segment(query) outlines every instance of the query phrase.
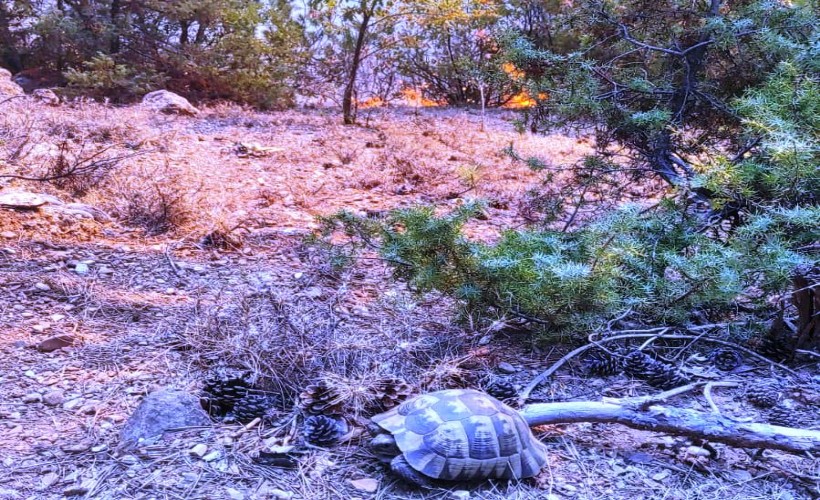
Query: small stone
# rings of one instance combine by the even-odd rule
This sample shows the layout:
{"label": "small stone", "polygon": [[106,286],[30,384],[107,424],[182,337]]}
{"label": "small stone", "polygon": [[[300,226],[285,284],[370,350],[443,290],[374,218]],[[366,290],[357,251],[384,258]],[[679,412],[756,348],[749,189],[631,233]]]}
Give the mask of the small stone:
{"label": "small stone", "polygon": [[50,328],[50,324],[46,323],[40,323],[32,326],[32,330],[36,333],[43,333],[48,329]]}
{"label": "small stone", "polygon": [[87,274],[89,271],[89,265],[83,262],[79,262],[81,263],[77,263],[74,269],[75,273],[81,275]]}
{"label": "small stone", "polygon": [[47,489],[53,485],[59,480],[60,476],[53,472],[48,472],[41,477],[40,482],[40,489],[43,490]]}
{"label": "small stone", "polygon": [[43,401],[43,397],[41,394],[37,393],[31,393],[26,395],[22,397],[22,402],[26,404],[30,404],[39,403]]}
{"label": "small stone", "polygon": [[629,454],[626,458],[626,462],[634,464],[648,464],[652,463],[655,459],[653,456],[647,453],[639,452]]}
{"label": "small stone", "polygon": [[36,372],[32,370],[27,370],[24,372],[24,376],[28,378],[36,378]]}
{"label": "small stone", "polygon": [[349,480],[349,482],[355,489],[369,493],[374,493],[378,490],[379,483],[376,479],[370,478],[361,478],[363,479]]}
{"label": "small stone", "polygon": [[271,496],[276,499],[283,500],[290,500],[294,498],[295,494],[289,491],[285,491],[277,488],[267,489],[267,493]]}
{"label": "small stone", "polygon": [[41,282],[39,282],[34,285],[34,289],[41,291],[46,292],[51,290],[51,288],[48,284]]}
{"label": "small stone", "polygon": [[78,496],[87,494],[90,488],[84,484],[81,485],[77,485],[71,486],[67,488],[63,491],[63,496]]}
{"label": "small stone", "polygon": [[471,498],[471,493],[466,490],[456,490],[449,493],[448,499],[455,500],[467,500]]}
{"label": "small stone", "polygon": [[504,374],[513,374],[517,372],[517,369],[511,364],[507,362],[502,362],[498,364],[498,371]]}
{"label": "small stone", "polygon": [[65,445],[60,448],[63,451],[67,453],[81,453],[86,451],[91,448],[91,444],[86,442],[78,442],[80,443]]}
{"label": "small stone", "polygon": [[56,336],[44,340],[37,345],[37,349],[42,352],[51,352],[66,347],[72,346],[75,342],[75,337],[69,334],[65,334]]}
{"label": "small stone", "polygon": [[316,286],[308,288],[303,292],[306,297],[314,299],[320,298],[323,294],[323,290],[319,287],[314,287]]}
{"label": "small stone", "polygon": [[102,445],[98,445],[91,448],[91,451],[94,453],[98,453],[107,450],[108,448],[106,444],[100,444]]}
{"label": "small stone", "polygon": [[220,458],[221,454],[219,451],[215,450],[201,457],[205,462],[211,462],[219,458]]}
{"label": "small stone", "polygon": [[708,450],[704,448],[696,446],[690,446],[686,448],[686,455],[696,457],[711,457],[712,453]]}
{"label": "small stone", "polygon": [[226,487],[226,492],[231,499],[234,500],[244,500],[245,497],[243,493],[233,488],[228,487],[227,489]]}
{"label": "small stone", "polygon": [[207,453],[207,446],[204,444],[200,443],[191,448],[189,451],[190,454],[195,455],[201,458]]}
{"label": "small stone", "polygon": [[50,319],[55,322],[58,322],[64,319],[66,316],[62,314],[54,314],[48,317]]}
{"label": "small stone", "polygon": [[672,473],[667,469],[662,470],[662,471],[652,475],[651,478],[656,481],[660,482],[664,480],[669,477]]}
{"label": "small stone", "polygon": [[79,398],[75,398],[63,403],[62,408],[65,410],[69,410],[67,411],[73,410],[83,404],[84,400],[85,399]]}
{"label": "small stone", "polygon": [[12,231],[6,231],[1,233],[0,232],[0,236],[7,239],[12,239],[17,237],[17,233],[16,233]]}
{"label": "small stone", "polygon": [[55,406],[62,405],[65,399],[63,392],[58,390],[54,390],[46,393],[43,397],[43,402],[47,405],[51,406]]}

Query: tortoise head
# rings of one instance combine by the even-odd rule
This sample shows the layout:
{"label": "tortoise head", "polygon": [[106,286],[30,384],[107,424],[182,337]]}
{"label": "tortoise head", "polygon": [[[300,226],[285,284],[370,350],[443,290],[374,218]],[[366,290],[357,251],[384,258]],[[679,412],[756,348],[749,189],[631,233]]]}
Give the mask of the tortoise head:
{"label": "tortoise head", "polygon": [[383,462],[389,462],[401,453],[393,436],[387,433],[380,433],[373,438],[370,443],[370,447],[374,454]]}

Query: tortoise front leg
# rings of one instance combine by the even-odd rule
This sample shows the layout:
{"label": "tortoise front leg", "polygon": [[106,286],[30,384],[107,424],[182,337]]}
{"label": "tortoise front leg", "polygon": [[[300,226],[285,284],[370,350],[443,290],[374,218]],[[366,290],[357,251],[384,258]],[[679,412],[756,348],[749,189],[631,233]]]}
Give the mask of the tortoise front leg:
{"label": "tortoise front leg", "polygon": [[398,455],[390,463],[391,469],[394,473],[408,483],[421,488],[429,489],[433,489],[437,486],[431,481],[431,479],[414,469],[406,460],[402,455]]}

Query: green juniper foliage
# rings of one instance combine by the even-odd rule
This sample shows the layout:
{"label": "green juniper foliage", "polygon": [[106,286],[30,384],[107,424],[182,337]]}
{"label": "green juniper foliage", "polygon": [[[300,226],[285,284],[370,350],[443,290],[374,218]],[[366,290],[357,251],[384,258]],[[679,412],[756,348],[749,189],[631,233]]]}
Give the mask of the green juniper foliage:
{"label": "green juniper foliage", "polygon": [[[475,206],[465,206],[450,214],[437,217],[430,206],[393,212],[382,224],[361,221],[345,213],[325,220],[326,236],[340,227],[370,243],[378,241],[381,255],[392,264],[397,278],[406,280],[419,291],[438,290],[458,299],[467,313],[476,316],[511,313],[535,318],[553,331],[585,332],[600,326],[610,318],[628,310],[654,324],[684,324],[695,311],[718,316],[731,312],[735,301],[752,285],[767,291],[784,290],[793,267],[807,259],[790,248],[817,231],[820,209],[801,214],[779,212],[779,216],[746,225],[730,245],[699,234],[691,221],[671,201],[650,212],[628,205],[602,219],[573,232],[545,231],[507,231],[495,245],[470,241],[462,233],[463,226],[475,212]],[[765,296],[749,297],[763,304]]]}

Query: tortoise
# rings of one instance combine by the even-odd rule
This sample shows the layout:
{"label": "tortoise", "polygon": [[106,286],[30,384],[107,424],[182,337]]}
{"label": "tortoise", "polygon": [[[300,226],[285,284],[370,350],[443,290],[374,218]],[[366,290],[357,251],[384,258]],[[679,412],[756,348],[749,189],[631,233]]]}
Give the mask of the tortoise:
{"label": "tortoise", "polygon": [[393,472],[413,485],[431,488],[435,485],[434,480],[457,481],[475,481],[487,479],[518,479],[536,476],[547,461],[547,449],[532,433],[526,421],[515,409],[480,391],[468,389],[451,389],[421,395],[407,401],[391,410],[371,418],[377,433],[371,442],[371,448],[380,459],[389,463]]}

